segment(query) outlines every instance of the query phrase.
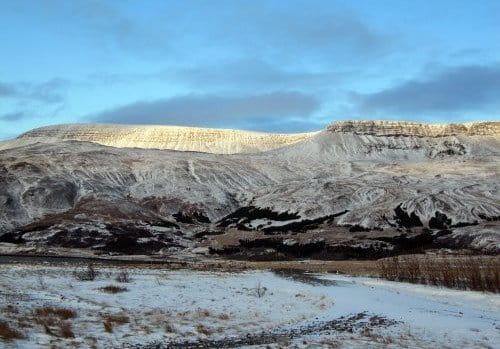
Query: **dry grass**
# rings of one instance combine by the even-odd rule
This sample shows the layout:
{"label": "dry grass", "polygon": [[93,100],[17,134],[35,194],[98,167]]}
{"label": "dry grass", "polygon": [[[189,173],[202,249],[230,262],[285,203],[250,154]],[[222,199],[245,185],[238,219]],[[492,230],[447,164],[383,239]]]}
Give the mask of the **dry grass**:
{"label": "dry grass", "polygon": [[76,317],[77,315],[76,311],[73,310],[68,308],[60,308],[52,307],[46,306],[48,307],[44,307],[35,309],[35,315],[37,318],[41,318],[48,317],[46,318],[56,317],[60,318],[62,320],[66,320],[71,319]]}
{"label": "dry grass", "polygon": [[496,293],[500,292],[500,258],[496,257],[482,257],[478,256],[454,257],[434,257],[414,255],[409,255],[379,260],[378,264],[380,276],[389,280],[444,286],[451,288],[469,290],[494,292]]}
{"label": "dry grass", "polygon": [[10,341],[16,339],[22,339],[26,337],[19,331],[11,327],[10,326],[6,321],[0,320],[0,338],[1,338],[6,341]]}
{"label": "dry grass", "polygon": [[74,338],[75,336],[73,332],[71,323],[67,321],[76,317],[77,316],[77,312],[71,309],[59,307],[53,307],[48,306],[35,309],[33,316],[34,316],[34,322],[42,326],[45,333],[51,336],[57,337],[68,338]]}
{"label": "dry grass", "polygon": [[105,331],[109,333],[112,333],[113,331],[113,323],[108,321],[103,321],[103,326]]}
{"label": "dry grass", "polygon": [[99,288],[100,291],[107,293],[114,294],[128,291],[129,290],[125,287],[121,287],[112,285],[108,285],[110,286],[107,286]]}
{"label": "dry grass", "polygon": [[208,336],[213,332],[205,326],[201,324],[200,324],[198,325],[197,325],[196,329],[198,333]]}
{"label": "dry grass", "polygon": [[113,332],[114,325],[122,325],[130,322],[130,318],[128,316],[124,315],[105,315],[103,318],[103,325],[106,332],[111,333]]}
{"label": "dry grass", "polygon": [[74,338],[75,336],[72,330],[72,326],[71,323],[67,322],[63,323],[62,323],[60,327],[60,336],[63,338]]}
{"label": "dry grass", "polygon": [[204,309],[201,309],[197,311],[196,315],[199,317],[205,318],[211,316],[210,312],[209,311]]}
{"label": "dry grass", "polygon": [[130,318],[126,315],[108,315],[104,317],[105,321],[107,321],[118,324],[120,325],[125,324],[130,322]]}

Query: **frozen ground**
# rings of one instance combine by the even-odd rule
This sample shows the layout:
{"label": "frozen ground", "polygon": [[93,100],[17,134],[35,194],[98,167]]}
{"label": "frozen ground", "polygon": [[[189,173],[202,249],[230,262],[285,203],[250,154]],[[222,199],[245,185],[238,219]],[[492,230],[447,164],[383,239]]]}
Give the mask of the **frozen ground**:
{"label": "frozen ground", "polygon": [[[24,348],[53,347],[59,348],[166,347],[298,347],[302,348],[341,347],[396,348],[403,347],[500,348],[500,296],[486,293],[458,291],[432,287],[328,274],[317,275],[289,272],[254,271],[241,273],[192,271],[188,270],[128,269],[132,281],[121,284],[114,279],[123,268],[100,268],[98,277],[92,281],[78,281],[73,275],[73,267],[10,265],[0,265],[0,319],[24,335],[24,339],[0,342],[0,347]],[[63,320],[54,315],[52,320],[39,315],[42,307],[66,308],[76,312],[76,317]],[[125,287],[126,291],[112,294],[99,289],[109,285]],[[65,322],[71,329],[75,338],[63,338],[61,328]],[[109,316],[119,320],[109,320]]]}

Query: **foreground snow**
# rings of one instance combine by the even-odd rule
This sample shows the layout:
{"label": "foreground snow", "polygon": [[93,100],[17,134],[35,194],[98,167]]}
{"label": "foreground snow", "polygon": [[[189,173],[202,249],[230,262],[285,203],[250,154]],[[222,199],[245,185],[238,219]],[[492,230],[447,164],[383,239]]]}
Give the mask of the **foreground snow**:
{"label": "foreground snow", "polygon": [[[334,275],[313,275],[287,272],[281,273],[257,271],[240,273],[191,271],[187,270],[129,269],[131,283],[117,283],[114,278],[123,269],[113,268],[100,269],[99,277],[93,281],[79,281],[74,278],[72,267],[4,265],[0,267],[0,303],[2,307],[0,318],[24,334],[27,338],[0,344],[15,348],[48,347],[54,344],[58,347],[128,347],[175,344],[183,345],[201,343],[208,347],[237,344],[259,347],[263,345],[309,347],[450,347],[500,347],[500,295],[449,290],[440,288]],[[76,310],[76,317],[65,321],[71,324],[75,338],[61,338],[54,323],[51,335],[36,321],[35,310],[44,306],[61,307]],[[124,316],[129,319],[121,323],[114,323],[111,330],[106,331],[104,323],[107,316]],[[114,294],[106,293],[99,289],[109,285],[127,287],[126,291]]]}

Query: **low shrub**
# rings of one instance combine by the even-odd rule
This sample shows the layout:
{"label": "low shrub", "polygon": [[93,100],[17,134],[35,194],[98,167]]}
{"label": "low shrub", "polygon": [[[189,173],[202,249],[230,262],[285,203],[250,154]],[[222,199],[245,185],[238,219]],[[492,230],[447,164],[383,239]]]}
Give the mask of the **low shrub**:
{"label": "low shrub", "polygon": [[110,285],[108,286],[107,286],[99,288],[100,291],[107,293],[114,294],[124,292],[128,290],[126,287],[114,286],[115,285]]}

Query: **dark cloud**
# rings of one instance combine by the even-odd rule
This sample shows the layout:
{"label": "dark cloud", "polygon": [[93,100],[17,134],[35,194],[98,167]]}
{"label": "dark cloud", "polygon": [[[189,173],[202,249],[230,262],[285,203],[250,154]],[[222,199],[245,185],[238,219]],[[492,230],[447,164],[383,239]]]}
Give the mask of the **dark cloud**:
{"label": "dark cloud", "polygon": [[475,110],[483,110],[500,104],[500,64],[490,66],[464,66],[447,69],[432,75],[425,79],[419,79],[409,80],[394,87],[370,94],[357,94],[356,98],[361,111],[367,113],[382,113],[415,114],[429,112],[451,112]]}
{"label": "dark cloud", "polygon": [[265,94],[233,97],[225,97],[210,95],[189,95],[153,101],[141,101],[99,113],[91,118],[97,122],[135,124],[163,124],[218,127],[241,127],[253,129],[259,128],[259,122],[266,120],[282,121],[297,118],[306,118],[319,107],[319,101],[312,97],[298,92],[274,92]]}
{"label": "dark cloud", "polygon": [[62,102],[64,98],[64,93],[66,89],[70,84],[69,81],[62,79],[50,79],[52,80],[37,84],[24,82],[16,83],[0,83],[0,98],[8,98],[24,100],[33,100],[48,103],[55,103]]}
{"label": "dark cloud", "polygon": [[12,113],[8,113],[1,115],[0,116],[0,120],[7,121],[17,121],[22,119],[26,117],[27,116],[25,112],[10,112]]}

